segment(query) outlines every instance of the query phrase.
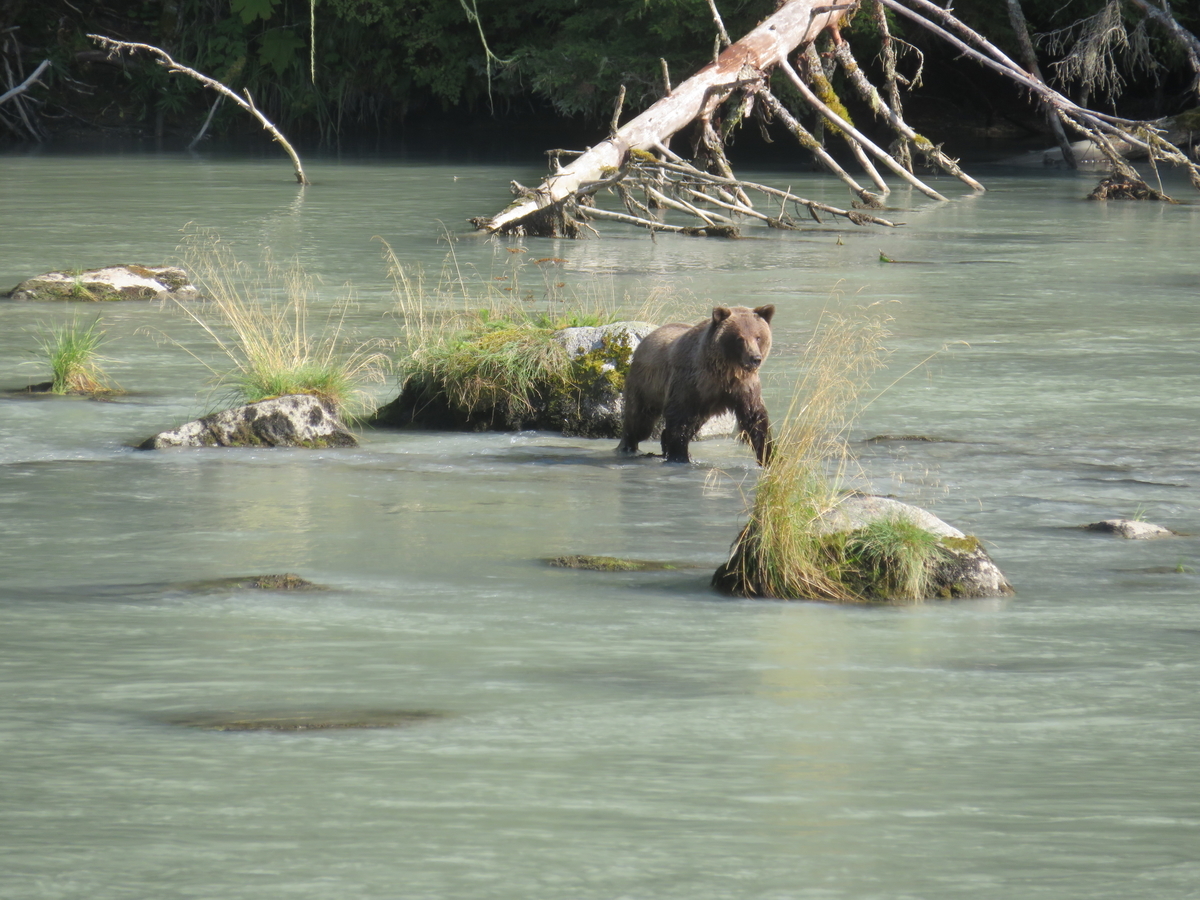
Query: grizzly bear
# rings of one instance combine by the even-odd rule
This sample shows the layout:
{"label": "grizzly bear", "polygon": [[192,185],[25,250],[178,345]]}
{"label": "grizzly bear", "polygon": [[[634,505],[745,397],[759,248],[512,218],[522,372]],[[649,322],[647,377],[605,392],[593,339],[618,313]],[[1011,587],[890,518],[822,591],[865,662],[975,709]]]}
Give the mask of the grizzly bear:
{"label": "grizzly bear", "polygon": [[640,442],[648,438],[661,415],[664,419],[661,441],[663,456],[667,462],[689,462],[688,446],[708,419],[728,411],[734,412],[743,437],[750,442],[760,465],[766,465],[771,455],[768,417],[762,398],[758,370],[772,346],[770,324],[776,307],[769,305],[752,309],[745,307],[714,307],[711,318],[692,326],[676,323],[659,327],[640,342],[632,357],[624,393],[624,426],[618,452],[635,453]]}

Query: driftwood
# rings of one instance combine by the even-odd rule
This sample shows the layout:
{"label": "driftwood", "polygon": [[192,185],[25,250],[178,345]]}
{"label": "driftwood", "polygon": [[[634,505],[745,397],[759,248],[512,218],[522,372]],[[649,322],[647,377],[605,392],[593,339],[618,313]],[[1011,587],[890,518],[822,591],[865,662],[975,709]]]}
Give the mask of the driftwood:
{"label": "driftwood", "polygon": [[[1053,88],[1042,78],[1019,0],[1005,0],[1024,63],[1020,65],[945,8],[927,0],[867,0],[881,35],[885,91],[872,84],[839,31],[839,22],[860,3],[834,0],[789,0],[742,39],[731,44],[714,1],[708,0],[717,34],[714,61],[674,88],[664,68],[665,96],[620,128],[624,88],[616,105],[609,137],[562,166],[563,150],[550,153],[555,169],[535,190],[514,184],[515,202],[496,215],[471,219],[476,228],[489,233],[582,236],[590,218],[633,223],[654,231],[734,235],[740,219],[753,219],[789,229],[800,223],[784,214],[789,203],[819,222],[821,212],[862,224],[894,224],[860,212],[825,206],[736,178],[724,153],[724,134],[752,113],[783,125],[819,164],[840,178],[856,197],[859,208],[879,208],[890,189],[880,172],[885,169],[935,201],[947,198],[915,174],[911,159],[914,148],[931,168],[953,176],[975,192],[985,189],[952,158],[904,122],[900,85],[911,86],[921,75],[906,80],[897,72],[897,40],[889,33],[886,14],[893,13],[948,42],[960,55],[996,71],[1030,94],[1046,113],[1068,165],[1074,160],[1066,129],[1079,133],[1102,153],[1120,183],[1142,183],[1126,156],[1140,154],[1185,168],[1193,185],[1200,191],[1200,170],[1160,123],[1125,119],[1083,107]],[[834,66],[839,66],[848,84],[896,137],[889,149],[880,147],[850,120],[829,79]],[[1128,0],[1144,16],[1157,22],[1179,43],[1200,80],[1200,41],[1180,26],[1167,10],[1142,0]],[[777,71],[790,82],[817,123],[814,133],[770,90],[770,77]],[[843,140],[862,168],[871,189],[859,183],[823,145],[824,134]],[[691,164],[670,150],[671,138],[694,124],[693,150],[697,157]],[[622,213],[595,207],[596,193],[614,192],[626,209]],[[758,192],[782,207],[778,216],[755,208],[748,196]],[[664,222],[663,209],[685,214],[699,221],[695,227]],[[830,39],[819,54],[814,42],[826,33]],[[1132,191],[1129,196],[1153,196],[1155,192]],[[799,65],[788,61],[794,51]]]}
{"label": "driftwood", "polygon": [[44,71],[51,66],[50,60],[47,59],[42,61],[32,74],[25,79],[21,84],[14,87],[0,95],[0,104],[4,103],[27,90],[37,82]]}
{"label": "driftwood", "polygon": [[104,48],[109,50],[111,55],[121,50],[136,51],[146,51],[156,56],[156,61],[170,72],[185,74],[232,100],[255,117],[288,154],[292,161],[297,182],[303,185],[310,184],[304,172],[299,158],[292,146],[278,129],[261,112],[254,103],[248,89],[244,93],[244,98],[220,82],[175,61],[168,53],[157,47],[148,44],[119,41],[101,35],[89,34],[89,38],[96,41]]}
{"label": "driftwood", "polygon": [[574,229],[564,218],[580,198],[614,182],[634,151],[665,157],[671,137],[696,120],[708,126],[717,107],[738,89],[766,84],[766,72],[786,59],[791,50],[814,39],[826,28],[837,23],[855,3],[829,4],[822,0],[791,0],[739,41],[730,45],[712,62],[618,130],[546,179],[541,185],[495,216],[472,219],[477,228],[493,233],[571,233]]}

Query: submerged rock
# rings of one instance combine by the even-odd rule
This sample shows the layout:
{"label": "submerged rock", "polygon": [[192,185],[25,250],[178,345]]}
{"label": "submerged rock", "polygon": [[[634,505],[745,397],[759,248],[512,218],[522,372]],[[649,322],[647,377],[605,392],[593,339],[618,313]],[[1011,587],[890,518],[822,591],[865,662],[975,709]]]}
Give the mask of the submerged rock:
{"label": "submerged rock", "polygon": [[192,728],[215,731],[245,732],[249,731],[294,732],[315,730],[401,728],[446,718],[446,713],[430,710],[352,710],[348,711],[306,711],[283,713],[207,712],[169,719],[170,724]]}
{"label": "submerged rock", "polygon": [[1148,539],[1174,536],[1175,532],[1158,525],[1142,521],[1126,519],[1111,519],[1082,526],[1085,530],[1111,533],[1127,539]]}
{"label": "submerged rock", "polygon": [[165,266],[115,265],[107,267],[76,272],[60,271],[47,273],[23,281],[9,292],[10,299],[18,301],[58,300],[92,302],[130,300],[197,299],[200,291],[191,283],[188,273],[180,267]]}
{"label": "submerged rock", "polygon": [[594,571],[617,572],[670,570],[678,567],[669,563],[604,556],[584,555],[567,555],[547,559],[549,566]]}
{"label": "submerged rock", "polygon": [[[876,523],[903,521],[936,538],[935,551],[927,564],[928,592],[925,599],[975,598],[1008,596],[1016,592],[989,556],[978,539],[962,532],[925,510],[889,498],[860,494],[848,494],[813,523],[813,534],[830,538],[829,548],[846,548],[865,529]],[[731,558],[717,569],[712,582],[719,590],[732,595],[754,597],[770,596],[761,589],[760,581],[750,570],[745,555],[746,530],[735,543]],[[853,581],[846,584],[848,597],[857,594],[856,599],[889,601],[895,598],[878,594],[878,585],[864,584],[857,574]],[[776,599],[837,599],[815,595]]]}
{"label": "submerged rock", "polygon": [[317,397],[305,394],[295,394],[265,400],[213,414],[150,438],[139,445],[139,449],[163,449],[181,447],[279,447],[321,449],[333,447],[357,447],[359,442],[347,430],[331,405]]}
{"label": "submerged rock", "polygon": [[194,583],[189,588],[196,590],[231,589],[247,590],[308,592],[325,590],[321,586],[292,573],[283,573],[241,577],[224,578]]}
{"label": "submerged rock", "polygon": [[[624,384],[633,352],[643,338],[658,326],[643,322],[620,322],[602,326],[565,328],[552,335],[566,349],[572,364],[565,384],[539,384],[523,402],[488,403],[471,410],[460,409],[448,400],[444,389],[412,378],[402,386],[400,397],[377,410],[369,423],[375,427],[402,428],[409,427],[475,431],[515,431],[532,429],[554,431],[570,436],[619,439],[622,429]],[[732,413],[712,419],[700,432],[699,438],[733,434],[738,430]]]}

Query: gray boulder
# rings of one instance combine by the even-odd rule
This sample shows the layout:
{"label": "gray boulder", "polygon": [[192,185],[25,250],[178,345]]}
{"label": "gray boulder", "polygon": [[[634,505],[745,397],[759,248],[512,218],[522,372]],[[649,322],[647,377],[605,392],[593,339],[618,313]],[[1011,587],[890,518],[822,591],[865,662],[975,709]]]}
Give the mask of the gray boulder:
{"label": "gray boulder", "polygon": [[1150,539],[1173,536],[1175,532],[1155,524],[1136,520],[1124,519],[1111,519],[1082,526],[1087,530],[1110,533],[1126,539]]}
{"label": "gray boulder", "polygon": [[298,394],[278,397],[219,412],[188,423],[172,431],[160,433],[139,445],[139,449],[163,449],[181,447],[279,447],[320,449],[334,447],[357,447],[359,442],[347,430],[331,405],[312,395]]}
{"label": "gray boulder", "polygon": [[93,302],[128,300],[159,300],[168,299],[191,300],[199,297],[199,292],[184,269],[171,266],[114,265],[102,268],[76,272],[59,271],[47,273],[23,281],[9,292],[10,299],[20,301],[59,300]]}

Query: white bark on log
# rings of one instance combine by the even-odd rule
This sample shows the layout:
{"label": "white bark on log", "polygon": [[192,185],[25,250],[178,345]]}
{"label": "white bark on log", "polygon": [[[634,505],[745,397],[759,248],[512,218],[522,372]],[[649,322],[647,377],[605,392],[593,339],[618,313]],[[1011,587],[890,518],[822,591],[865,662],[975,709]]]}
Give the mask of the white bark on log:
{"label": "white bark on log", "polygon": [[897,175],[934,200],[946,201],[945,197],[906,170],[892,157],[820,100],[789,64],[784,61],[780,67],[804,99],[825,118],[868,150]]}
{"label": "white bark on log", "polygon": [[728,47],[719,57],[609,137],[548,178],[534,191],[489,220],[477,220],[477,227],[492,233],[519,228],[523,220],[574,195],[585,185],[604,180],[606,171],[617,170],[626,160],[631,150],[651,151],[693,121],[706,116],[737,88],[763,79],[765,71],[784,61],[792,50],[815,39],[825,28],[837,24],[854,3],[838,3],[827,0],[791,0],[740,40]]}

